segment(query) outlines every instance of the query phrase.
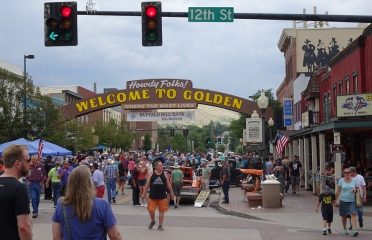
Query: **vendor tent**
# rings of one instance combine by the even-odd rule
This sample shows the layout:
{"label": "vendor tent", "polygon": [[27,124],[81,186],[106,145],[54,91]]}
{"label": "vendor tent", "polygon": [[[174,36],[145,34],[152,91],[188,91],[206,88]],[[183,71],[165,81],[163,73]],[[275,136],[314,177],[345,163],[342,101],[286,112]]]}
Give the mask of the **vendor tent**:
{"label": "vendor tent", "polygon": [[[44,147],[42,155],[45,156],[62,156],[71,155],[72,153],[72,151],[71,151],[53,143],[43,140],[44,142]],[[39,144],[40,140],[41,139],[37,139],[32,142],[36,147],[37,148]]]}
{"label": "vendor tent", "polygon": [[23,138],[20,138],[15,140],[1,144],[0,145],[0,155],[1,157],[2,153],[5,149],[6,148],[11,145],[26,145],[28,149],[30,155],[37,154],[38,144],[36,146],[34,143]]}
{"label": "vendor tent", "polygon": [[[13,144],[26,145],[28,149],[30,155],[38,154],[37,153],[40,140],[38,139],[33,141],[29,141],[23,138],[19,138],[21,139],[14,140],[6,143],[0,144],[0,156],[1,156],[4,149]],[[62,147],[52,143],[45,140],[44,141],[44,146],[42,155],[43,157],[50,156],[62,156],[71,155],[72,153],[71,151]]]}

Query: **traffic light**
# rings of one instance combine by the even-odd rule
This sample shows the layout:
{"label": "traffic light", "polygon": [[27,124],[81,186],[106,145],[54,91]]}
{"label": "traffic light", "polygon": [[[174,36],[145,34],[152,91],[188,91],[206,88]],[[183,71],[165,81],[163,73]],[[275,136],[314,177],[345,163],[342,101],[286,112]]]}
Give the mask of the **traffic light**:
{"label": "traffic light", "polygon": [[78,43],[77,15],[77,2],[48,2],[44,4],[44,38],[45,46],[76,46]]}
{"label": "traffic light", "polygon": [[161,46],[162,44],[162,21],[161,2],[157,1],[159,2],[142,2],[141,5],[142,27],[142,45],[145,46]]}

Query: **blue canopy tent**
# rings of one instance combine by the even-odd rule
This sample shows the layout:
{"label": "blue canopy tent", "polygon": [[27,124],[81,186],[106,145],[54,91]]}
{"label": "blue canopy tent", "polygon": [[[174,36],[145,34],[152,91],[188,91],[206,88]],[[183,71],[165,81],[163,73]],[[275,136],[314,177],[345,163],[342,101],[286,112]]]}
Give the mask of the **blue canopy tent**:
{"label": "blue canopy tent", "polygon": [[[53,143],[44,140],[44,147],[43,151],[42,156],[62,156],[71,155],[72,153],[72,151],[71,151]],[[32,142],[36,147],[37,149],[40,141],[40,139],[37,139]]]}
{"label": "blue canopy tent", "polygon": [[16,144],[21,145],[26,145],[28,149],[30,155],[37,154],[38,144],[35,145],[34,143],[23,138],[20,138],[15,140],[1,144],[0,145],[0,155],[1,157],[2,153],[8,146]]}
{"label": "blue canopy tent", "polygon": [[[38,150],[39,143],[39,139],[33,141],[29,141],[23,138],[22,138],[1,144],[0,145],[0,156],[1,156],[4,149],[13,144],[26,145],[28,149],[30,155],[32,155],[37,154]],[[43,157],[48,156],[62,156],[71,155],[72,153],[71,151],[52,143],[45,140],[44,139]]]}

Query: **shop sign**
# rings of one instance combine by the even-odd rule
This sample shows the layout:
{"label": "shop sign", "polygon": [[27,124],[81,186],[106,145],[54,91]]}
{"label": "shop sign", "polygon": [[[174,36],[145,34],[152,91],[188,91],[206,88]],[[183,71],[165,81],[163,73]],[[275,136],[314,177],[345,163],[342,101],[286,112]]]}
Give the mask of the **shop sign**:
{"label": "shop sign", "polygon": [[202,190],[197,197],[197,198],[194,203],[194,207],[202,207],[207,199],[210,193],[210,190]]}
{"label": "shop sign", "polygon": [[283,111],[284,127],[291,126],[292,124],[293,113],[293,109],[292,98],[284,98],[283,101]]}
{"label": "shop sign", "polygon": [[313,116],[312,111],[307,111],[303,113],[302,114],[302,119],[301,117],[302,123],[302,127],[304,128],[309,127],[312,123],[313,125]]}
{"label": "shop sign", "polygon": [[372,115],[372,92],[367,94],[346,95],[344,96],[337,96],[337,117],[346,117],[365,116]]}

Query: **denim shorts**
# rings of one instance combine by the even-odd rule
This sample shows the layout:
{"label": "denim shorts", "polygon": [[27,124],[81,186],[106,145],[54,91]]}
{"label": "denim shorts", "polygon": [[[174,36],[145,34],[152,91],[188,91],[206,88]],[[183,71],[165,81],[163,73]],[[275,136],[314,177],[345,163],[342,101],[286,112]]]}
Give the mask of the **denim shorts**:
{"label": "denim shorts", "polygon": [[356,202],[345,202],[340,200],[339,208],[339,212],[340,216],[346,217],[346,216],[350,215],[357,214]]}

